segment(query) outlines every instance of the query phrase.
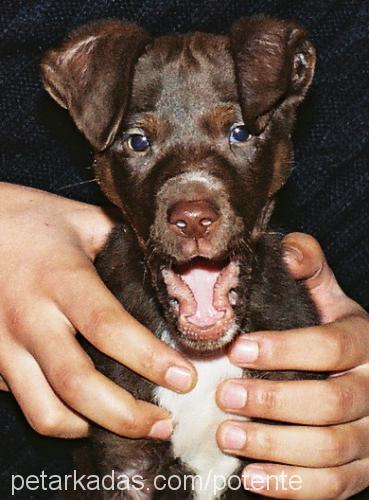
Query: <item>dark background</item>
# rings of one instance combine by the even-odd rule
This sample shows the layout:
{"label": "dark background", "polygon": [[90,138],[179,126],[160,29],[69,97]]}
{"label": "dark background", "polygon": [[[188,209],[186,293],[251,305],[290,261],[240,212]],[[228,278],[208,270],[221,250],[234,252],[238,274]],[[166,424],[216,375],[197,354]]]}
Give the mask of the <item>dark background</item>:
{"label": "dark background", "polygon": [[[323,1],[243,0],[169,0],[73,1],[42,0],[30,1],[0,0],[0,86],[1,131],[0,136],[0,180],[33,186],[84,201],[103,203],[103,199],[94,182],[79,184],[93,178],[89,148],[72,123],[66,112],[57,106],[42,89],[39,73],[39,61],[45,50],[60,43],[70,30],[88,21],[105,18],[125,18],[138,23],[154,35],[197,30],[221,33],[226,31],[232,22],[242,16],[260,13],[298,21],[309,31],[318,53],[317,71],[313,87],[301,110],[295,135],[296,169],[281,195],[275,221],[287,230],[301,230],[315,235],[322,245],[339,281],[350,296],[369,309],[369,2],[365,0]],[[11,398],[3,395],[0,401],[0,459],[2,498],[6,498],[5,482],[11,472],[47,469],[48,473],[68,466],[64,459],[51,460],[40,452],[38,445],[44,441],[25,429],[23,419],[16,411]],[[32,498],[29,492],[24,498]]]}

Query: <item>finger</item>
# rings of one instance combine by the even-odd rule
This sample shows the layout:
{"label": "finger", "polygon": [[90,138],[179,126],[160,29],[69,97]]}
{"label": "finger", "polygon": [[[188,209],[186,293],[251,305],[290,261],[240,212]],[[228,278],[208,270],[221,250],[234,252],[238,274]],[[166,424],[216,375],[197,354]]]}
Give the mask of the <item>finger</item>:
{"label": "finger", "polygon": [[232,362],[240,366],[268,370],[284,370],[329,371],[342,371],[369,362],[369,344],[368,340],[369,326],[369,320],[367,316],[357,314],[352,316],[348,316],[329,324],[312,327],[294,329],[283,331],[256,332],[240,336],[229,350],[229,356]]}
{"label": "finger", "polygon": [[290,272],[296,279],[303,280],[306,287],[307,287],[324,323],[332,321],[347,314],[351,314],[357,311],[363,311],[360,306],[346,296],[338,284],[319,244],[312,236],[301,233],[291,233],[283,239],[282,246],[284,259]]}
{"label": "finger", "polygon": [[[46,436],[69,438],[85,437],[88,433],[88,424],[85,419],[78,415],[69,408],[57,397],[45,378],[40,368],[33,357],[27,352],[18,350],[8,353],[7,360],[2,362],[2,370],[6,379],[7,384],[22,410],[28,422],[35,431]],[[17,367],[16,371],[13,366]]]}
{"label": "finger", "polygon": [[245,488],[261,495],[274,498],[314,500],[329,499],[341,500],[349,498],[369,486],[369,458],[352,462],[341,466],[322,469],[305,468],[274,464],[252,464],[246,467],[243,472],[243,480]]}
{"label": "finger", "polygon": [[217,439],[219,447],[225,452],[253,459],[307,467],[327,467],[336,466],[369,456],[369,417],[348,424],[326,427],[291,426],[285,425],[273,425],[254,422],[244,422],[237,420],[224,422],[217,431]]}
{"label": "finger", "polygon": [[165,410],[146,402],[134,399],[132,395],[96,370],[90,359],[80,346],[75,338],[70,332],[65,332],[62,336],[58,330],[58,334],[49,331],[47,344],[42,340],[33,340],[32,353],[41,367],[48,381],[60,398],[76,411],[90,420],[113,432],[127,437],[136,438],[148,436],[166,440],[171,434],[172,426],[169,415]]}
{"label": "finger", "polygon": [[216,398],[218,405],[225,411],[236,414],[272,420],[310,425],[329,425],[351,421],[364,417],[369,414],[368,383],[368,370],[365,366],[344,374],[324,380],[304,380],[279,382],[274,381],[251,379],[237,379],[224,381],[217,389]]}
{"label": "finger", "polygon": [[[73,324],[97,349],[146,378],[158,384],[180,392],[186,392],[192,389],[196,382],[196,372],[193,366],[181,355],[158,339],[146,328],[125,311],[119,302],[110,292],[99,278],[94,267],[84,262],[79,264],[78,271],[78,280],[73,269],[69,272],[64,269],[61,273],[57,272],[52,275],[48,281],[48,285],[53,287],[59,306]],[[67,289],[69,294],[64,294]],[[80,303],[84,304],[82,309]]]}

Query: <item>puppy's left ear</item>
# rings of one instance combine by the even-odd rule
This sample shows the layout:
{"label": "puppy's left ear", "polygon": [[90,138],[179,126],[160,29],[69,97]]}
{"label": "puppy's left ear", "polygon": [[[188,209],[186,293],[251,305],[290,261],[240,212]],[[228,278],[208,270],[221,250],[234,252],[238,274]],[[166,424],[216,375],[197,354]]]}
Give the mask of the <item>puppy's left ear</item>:
{"label": "puppy's left ear", "polygon": [[41,64],[42,75],[45,88],[58,103],[69,111],[77,126],[96,150],[102,151],[112,143],[120,125],[128,101],[135,62],[143,51],[150,38],[144,30],[133,24],[122,21],[102,21],[86,25],[72,33],[67,41],[58,49],[49,51],[45,56]]}
{"label": "puppy's left ear", "polygon": [[309,87],[313,77],[316,57],[314,47],[308,39],[305,31],[299,26],[292,22],[260,17],[241,19],[232,26],[230,34],[231,49],[234,58],[242,109],[247,125],[257,131],[262,125],[270,112],[281,104],[287,104],[293,110],[303,99]]}

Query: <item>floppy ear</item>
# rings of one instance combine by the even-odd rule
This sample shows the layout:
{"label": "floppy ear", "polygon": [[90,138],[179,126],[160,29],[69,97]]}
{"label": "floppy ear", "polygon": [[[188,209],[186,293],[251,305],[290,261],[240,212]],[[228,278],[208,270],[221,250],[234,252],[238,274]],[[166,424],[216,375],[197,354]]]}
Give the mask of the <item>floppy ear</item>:
{"label": "floppy ear", "polygon": [[61,48],[49,51],[45,56],[41,64],[42,75],[45,88],[58,103],[69,111],[77,126],[95,149],[101,151],[111,144],[120,125],[129,96],[130,86],[134,65],[150,38],[142,29],[131,23],[118,21],[103,21],[84,26],[73,33]]}
{"label": "floppy ear", "polygon": [[233,24],[230,35],[231,47],[234,59],[243,115],[248,126],[253,127],[256,132],[262,127],[265,119],[275,106],[286,101],[295,108],[302,101],[313,78],[315,63],[315,51],[313,46],[307,38],[306,32],[296,24],[292,22],[259,17],[244,18]]}

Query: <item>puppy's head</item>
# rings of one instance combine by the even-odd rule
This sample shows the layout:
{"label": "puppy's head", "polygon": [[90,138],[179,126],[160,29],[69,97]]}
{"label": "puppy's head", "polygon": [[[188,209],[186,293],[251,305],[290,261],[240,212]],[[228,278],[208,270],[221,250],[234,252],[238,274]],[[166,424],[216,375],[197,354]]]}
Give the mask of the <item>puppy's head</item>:
{"label": "puppy's head", "polygon": [[190,349],[206,351],[220,348],[232,340],[246,313],[245,279],[250,265],[249,254],[253,241],[263,229],[271,210],[273,196],[289,176],[292,160],[291,136],[297,106],[303,99],[312,79],[315,61],[314,49],[301,28],[292,23],[265,18],[245,18],[234,24],[228,36],[217,36],[201,33],[163,37],[152,39],[141,29],[127,22],[111,21],[89,25],[74,33],[60,49],[47,53],[42,64],[45,87],[56,100],[67,109],[95,150],[97,176],[106,195],[121,208],[137,236],[168,321],[173,325],[177,342]]}

